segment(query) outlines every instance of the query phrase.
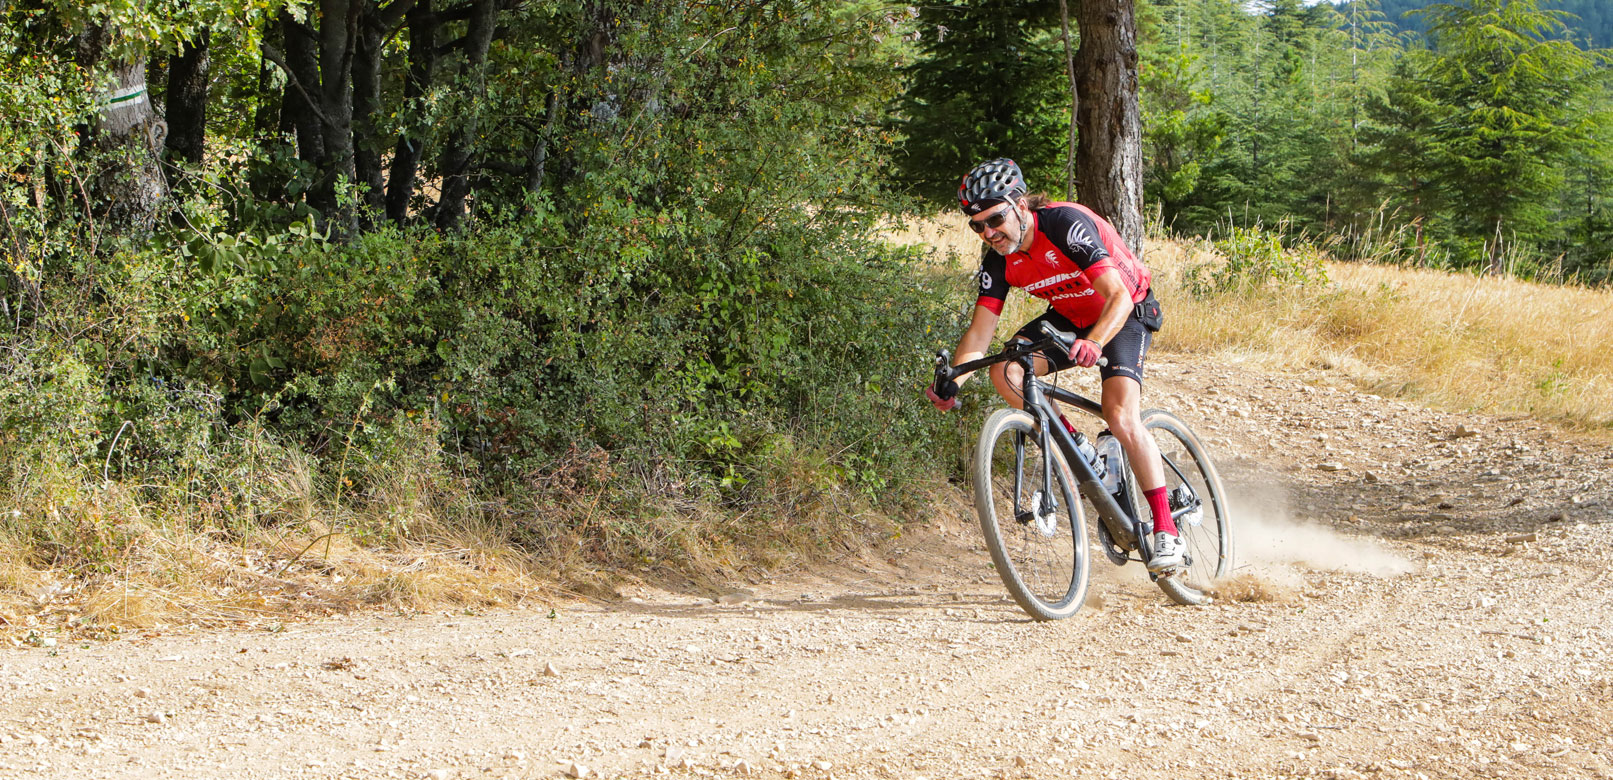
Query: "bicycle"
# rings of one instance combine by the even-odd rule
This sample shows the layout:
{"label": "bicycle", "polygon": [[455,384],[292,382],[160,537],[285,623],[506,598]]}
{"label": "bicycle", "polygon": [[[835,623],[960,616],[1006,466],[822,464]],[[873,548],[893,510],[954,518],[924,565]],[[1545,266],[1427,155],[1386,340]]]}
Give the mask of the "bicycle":
{"label": "bicycle", "polygon": [[[1036,620],[1064,619],[1076,614],[1085,602],[1090,571],[1085,512],[1078,495],[1098,514],[1097,544],[1115,566],[1135,560],[1146,564],[1151,554],[1152,516],[1119,442],[1103,430],[1094,445],[1083,433],[1066,431],[1052,402],[1058,401],[1102,419],[1100,403],[1047,383],[1033,374],[1032,355],[1047,349],[1068,349],[1075,337],[1043,323],[1044,338],[1038,341],[1010,340],[999,353],[954,366],[946,349],[937,354],[936,383],[999,363],[1013,362],[1023,367],[1023,409],[1004,408],[990,415],[983,426],[972,466],[976,508],[992,561],[1013,599]],[[1200,441],[1184,421],[1164,409],[1148,409],[1141,414],[1144,427],[1153,434],[1162,456],[1171,512],[1188,550],[1184,565],[1175,571],[1149,575],[1173,602],[1187,606],[1212,602],[1211,584],[1232,570],[1234,550],[1224,488]]]}

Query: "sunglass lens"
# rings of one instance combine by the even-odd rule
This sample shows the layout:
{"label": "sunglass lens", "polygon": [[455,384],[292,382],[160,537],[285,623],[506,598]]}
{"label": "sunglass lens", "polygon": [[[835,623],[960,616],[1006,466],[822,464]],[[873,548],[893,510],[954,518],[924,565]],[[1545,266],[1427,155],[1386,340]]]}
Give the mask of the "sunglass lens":
{"label": "sunglass lens", "polygon": [[969,228],[977,233],[982,233],[985,228],[1000,229],[1006,220],[1006,210],[993,215],[982,221],[968,220]]}

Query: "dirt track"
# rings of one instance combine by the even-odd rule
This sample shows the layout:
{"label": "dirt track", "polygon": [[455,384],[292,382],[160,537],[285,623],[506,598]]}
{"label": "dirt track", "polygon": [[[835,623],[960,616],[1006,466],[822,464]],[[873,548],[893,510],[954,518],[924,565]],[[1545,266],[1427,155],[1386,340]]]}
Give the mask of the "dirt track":
{"label": "dirt track", "polygon": [[1090,607],[1068,622],[1033,624],[1004,596],[966,509],[837,567],[728,594],[644,592],[616,605],[569,604],[480,615],[352,616],[258,632],[195,632],[0,652],[0,777],[380,778],[728,776],[824,778],[1123,777],[1613,777],[1613,686],[1608,647],[1613,635],[1613,447],[1569,440],[1532,422],[1451,416],[1294,378],[1217,368],[1164,354],[1152,359],[1148,402],[1177,409],[1215,449],[1239,510],[1240,580],[1209,608],[1172,608],[1136,567],[1100,567]]}

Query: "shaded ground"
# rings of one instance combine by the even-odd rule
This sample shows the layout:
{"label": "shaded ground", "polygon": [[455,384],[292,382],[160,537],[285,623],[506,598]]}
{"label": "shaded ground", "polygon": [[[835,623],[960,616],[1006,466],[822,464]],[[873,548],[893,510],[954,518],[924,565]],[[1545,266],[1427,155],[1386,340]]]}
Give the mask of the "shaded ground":
{"label": "shaded ground", "polygon": [[1172,608],[1138,570],[1101,567],[1090,608],[1063,623],[1031,624],[1003,594],[961,495],[958,514],[835,567],[729,594],[637,593],[631,601],[471,615],[350,616],[266,631],[182,632],[93,644],[30,648],[0,653],[0,777],[371,778],[380,777],[735,776],[825,778],[1116,777],[1613,777],[1613,689],[1608,671],[1613,553],[1613,447],[1568,438],[1530,422],[1446,415],[1293,377],[1276,377],[1164,355],[1152,360],[1148,402],[1178,409],[1214,448],[1237,503],[1243,565],[1229,598],[1207,608]]}

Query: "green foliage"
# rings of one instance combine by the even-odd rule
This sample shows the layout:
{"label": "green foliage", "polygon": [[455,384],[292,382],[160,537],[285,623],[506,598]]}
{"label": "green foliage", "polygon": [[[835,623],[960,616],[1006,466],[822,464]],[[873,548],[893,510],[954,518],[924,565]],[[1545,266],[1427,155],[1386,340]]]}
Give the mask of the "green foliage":
{"label": "green foliage", "polygon": [[1302,241],[1292,248],[1283,246],[1283,238],[1291,226],[1285,224],[1274,230],[1267,230],[1258,225],[1248,227],[1234,226],[1228,228],[1226,237],[1212,242],[1215,252],[1222,260],[1193,267],[1188,271],[1186,287],[1196,297],[1205,298],[1229,293],[1246,294],[1255,292],[1268,293],[1286,287],[1304,287],[1327,283],[1328,278],[1321,254],[1313,245]]}
{"label": "green foliage", "polygon": [[1462,266],[1484,265],[1498,270],[1505,245],[1513,243],[1540,245],[1561,230],[1553,211],[1553,194],[1562,190],[1571,163],[1606,169],[1595,153],[1597,133],[1608,124],[1602,53],[1588,53],[1546,35],[1561,30],[1561,20],[1531,0],[1474,0],[1466,4],[1438,4],[1427,8],[1436,47],[1430,52],[1417,52],[1400,61],[1385,96],[1370,108],[1379,125],[1367,160],[1395,204],[1419,216]]}
{"label": "green foliage", "polygon": [[894,124],[904,139],[897,161],[903,183],[934,204],[955,205],[957,182],[976,162],[998,157],[1011,157],[1021,166],[1033,190],[1047,190],[1063,197],[1069,133],[1069,86],[1058,4],[1047,0],[954,0],[920,8],[915,34],[922,57],[907,69],[908,84]]}
{"label": "green foliage", "polygon": [[[1204,84],[1202,58],[1188,49],[1186,40],[1177,40],[1174,47],[1164,42],[1166,22],[1156,4],[1145,4],[1140,7],[1140,34],[1149,45],[1143,46],[1139,74],[1144,131],[1144,158],[1148,164],[1144,176],[1144,200],[1156,204],[1167,223],[1173,219],[1202,183],[1205,163],[1215,158],[1226,139],[1227,115],[1216,109],[1214,95]],[[1183,8],[1173,7],[1179,20]]]}
{"label": "green foliage", "polygon": [[1203,234],[1228,221],[1243,225],[1289,222],[1349,257],[1409,262],[1439,268],[1486,268],[1554,278],[1605,279],[1613,267],[1606,186],[1611,171],[1607,53],[1577,49],[1565,39],[1564,18],[1548,2],[1477,0],[1428,6],[1424,17],[1435,24],[1432,49],[1421,48],[1372,0],[1335,6],[1278,0],[1249,7],[1226,0],[1156,0],[1142,7],[1142,81],[1145,118],[1145,193],[1172,230]]}
{"label": "green foliage", "polygon": [[1305,7],[1291,0],[1259,5],[1251,12],[1230,0],[1158,0],[1147,5],[1144,18],[1143,95],[1148,158],[1147,193],[1160,205],[1165,222],[1181,231],[1203,233],[1230,216],[1245,224],[1289,219],[1307,229],[1319,229],[1335,218],[1336,203],[1363,201],[1347,163],[1356,143],[1362,101],[1377,88],[1373,69],[1396,49],[1370,18],[1341,16],[1327,3]]}
{"label": "green foliage", "polygon": [[[1587,48],[1606,48],[1613,40],[1613,11],[1601,0],[1543,0],[1539,6],[1545,10],[1565,13],[1563,29],[1551,32],[1552,37],[1574,40]],[[1405,30],[1426,35],[1429,30],[1429,20],[1421,11],[1435,4],[1436,0],[1382,0],[1383,10],[1388,20]]]}
{"label": "green foliage", "polygon": [[[1,377],[0,462],[12,477],[3,487],[17,505],[43,507],[104,478],[149,486],[147,498],[191,502],[231,534],[248,534],[255,525],[308,521],[310,503],[333,503],[368,519],[338,521],[338,531],[382,545],[427,532],[418,522],[448,502],[548,501],[553,496],[532,486],[585,452],[611,452],[618,509],[632,510],[628,476],[655,475],[667,495],[744,506],[769,500],[799,457],[825,480],[887,501],[924,475],[942,434],[911,386],[932,332],[959,328],[916,253],[878,239],[882,216],[906,205],[887,193],[884,106],[895,97],[900,44],[887,37],[902,15],[868,4],[803,2],[725,9],[680,3],[615,5],[610,39],[627,68],[565,69],[588,8],[528,3],[490,55],[499,64],[484,99],[446,90],[387,122],[432,144],[465,111],[483,111],[477,145],[485,160],[543,140],[550,170],[536,190],[507,181],[478,189],[471,229],[451,233],[388,223],[341,240],[294,194],[253,195],[266,180],[307,188],[314,173],[275,139],[257,147],[248,87],[223,90],[210,159],[175,180],[171,221],[146,242],[97,243],[93,216],[25,208],[72,175],[93,176],[93,158],[39,150],[44,128],[2,136],[14,176],[7,181]],[[83,101],[47,114],[48,94],[14,89],[5,99],[42,117],[65,144],[91,104]],[[64,62],[16,54],[6,66],[89,80]],[[526,529],[513,538],[548,544],[555,529]],[[544,123],[554,89],[570,108]]]}

